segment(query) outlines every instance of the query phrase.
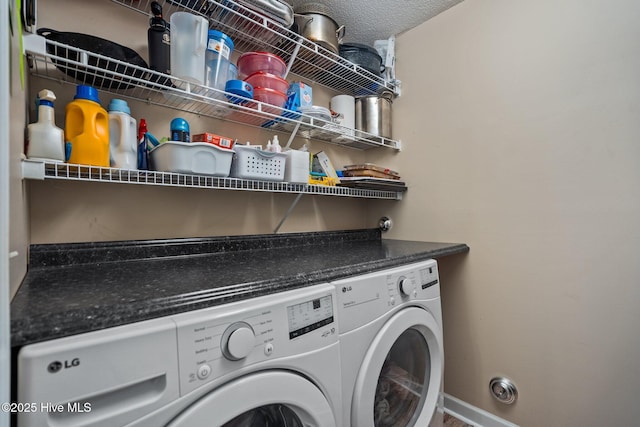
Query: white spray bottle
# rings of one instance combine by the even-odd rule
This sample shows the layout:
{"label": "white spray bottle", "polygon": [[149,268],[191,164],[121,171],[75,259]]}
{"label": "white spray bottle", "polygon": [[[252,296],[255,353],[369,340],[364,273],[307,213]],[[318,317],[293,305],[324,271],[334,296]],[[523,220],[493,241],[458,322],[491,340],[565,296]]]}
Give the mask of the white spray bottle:
{"label": "white spray bottle", "polygon": [[64,131],[55,125],[55,117],[53,103],[56,99],[55,95],[51,90],[44,89],[39,92],[38,121],[27,126],[28,134],[27,157],[31,159],[40,159],[57,161],[61,162],[65,162],[65,152]]}

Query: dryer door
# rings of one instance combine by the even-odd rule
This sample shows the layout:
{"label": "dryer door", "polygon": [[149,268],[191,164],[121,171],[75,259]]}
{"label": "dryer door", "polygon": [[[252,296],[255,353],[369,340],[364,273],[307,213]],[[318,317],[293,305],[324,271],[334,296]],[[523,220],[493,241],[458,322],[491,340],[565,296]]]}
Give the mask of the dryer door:
{"label": "dryer door", "polygon": [[376,336],[366,354],[357,377],[352,404],[352,426],[384,427],[427,426],[432,418],[436,408],[442,377],[443,366],[442,359],[443,354],[441,330],[435,319],[428,311],[415,307],[410,307],[400,311],[387,321]]}
{"label": "dryer door", "polygon": [[203,397],[175,418],[167,427],[250,427],[255,426],[310,427],[335,427],[335,418],[329,403],[321,391],[312,383],[301,376],[293,373],[281,371],[266,371],[245,376],[224,385]]}

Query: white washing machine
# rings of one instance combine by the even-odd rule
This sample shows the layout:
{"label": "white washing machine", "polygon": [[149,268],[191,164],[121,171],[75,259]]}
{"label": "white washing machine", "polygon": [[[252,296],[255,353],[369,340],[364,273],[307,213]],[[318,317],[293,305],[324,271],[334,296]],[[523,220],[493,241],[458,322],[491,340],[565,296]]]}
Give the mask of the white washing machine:
{"label": "white washing machine", "polygon": [[443,426],[443,363],[442,322],[439,281],[436,260],[421,262],[350,278],[335,282],[338,303],[342,372],[343,418],[341,425],[355,427],[376,427]]}
{"label": "white washing machine", "polygon": [[325,284],[219,306],[26,346],[18,353],[17,401],[34,405],[18,416],[18,427],[139,426],[159,427],[252,426],[333,427],[340,425],[341,407],[340,360],[334,285]]}

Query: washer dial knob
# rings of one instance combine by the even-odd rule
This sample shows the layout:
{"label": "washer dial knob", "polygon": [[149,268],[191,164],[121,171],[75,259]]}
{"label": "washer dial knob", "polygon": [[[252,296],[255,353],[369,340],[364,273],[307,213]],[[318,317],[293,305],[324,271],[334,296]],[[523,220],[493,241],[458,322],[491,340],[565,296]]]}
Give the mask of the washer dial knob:
{"label": "washer dial knob", "polygon": [[398,281],[398,285],[400,292],[402,296],[410,296],[412,292],[414,289],[411,282],[408,278],[404,277],[401,277]]}
{"label": "washer dial knob", "polygon": [[223,354],[228,360],[240,360],[246,358],[252,351],[255,345],[255,334],[251,326],[244,322],[239,322],[233,324],[226,329],[221,340],[221,346]]}

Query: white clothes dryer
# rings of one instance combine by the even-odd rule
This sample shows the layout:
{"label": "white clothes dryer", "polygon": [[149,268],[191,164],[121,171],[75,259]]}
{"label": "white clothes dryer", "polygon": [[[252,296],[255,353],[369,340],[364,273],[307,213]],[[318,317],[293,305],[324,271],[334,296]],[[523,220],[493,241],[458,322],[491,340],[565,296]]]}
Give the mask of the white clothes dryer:
{"label": "white clothes dryer", "polygon": [[324,284],[199,310],[25,346],[18,354],[17,401],[37,403],[33,411],[18,414],[18,427],[141,426],[157,427],[252,426],[334,427],[340,425],[341,407],[340,358],[336,314],[337,309],[334,285]]}
{"label": "white clothes dryer", "polygon": [[443,363],[442,322],[439,282],[436,260],[421,262],[345,279],[335,282],[338,304],[342,372],[343,426],[360,427],[380,427],[443,426]]}

